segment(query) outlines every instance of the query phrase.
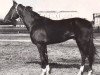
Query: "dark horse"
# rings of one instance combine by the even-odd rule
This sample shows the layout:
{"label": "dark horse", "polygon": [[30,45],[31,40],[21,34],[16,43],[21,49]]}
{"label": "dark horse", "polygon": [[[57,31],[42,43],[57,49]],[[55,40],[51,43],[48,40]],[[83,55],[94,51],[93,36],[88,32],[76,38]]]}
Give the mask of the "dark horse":
{"label": "dark horse", "polygon": [[80,18],[74,18],[59,20],[52,20],[48,18],[41,16],[35,12],[33,10],[32,12],[32,7],[28,6],[26,6],[26,7],[21,4],[17,4],[14,0],[13,3],[13,5],[10,10],[6,16],[4,20],[7,21],[11,20],[12,19],[16,19],[20,17],[30,33],[30,37],[32,42],[36,45],[40,54],[41,63],[42,71],[41,75],[46,75],[44,74],[48,75],[50,69],[49,67],[48,60],[47,49],[47,45],[52,44],[63,42],[70,39],[74,39],[76,42],[79,48],[81,54],[82,60],[81,66],[79,71],[78,74],[79,75],[83,75],[83,72],[85,63],[85,59],[88,58],[89,64],[89,70],[88,75],[91,75],[92,73],[92,65],[94,60],[94,56],[96,52],[96,50],[94,46],[93,39],[93,28],[91,22],[88,21],[84,19]]}

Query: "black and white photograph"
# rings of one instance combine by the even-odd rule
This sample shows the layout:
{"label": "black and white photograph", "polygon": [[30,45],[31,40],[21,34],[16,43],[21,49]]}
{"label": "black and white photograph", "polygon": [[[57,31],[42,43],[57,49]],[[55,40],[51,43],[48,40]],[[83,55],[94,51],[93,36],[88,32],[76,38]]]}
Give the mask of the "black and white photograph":
{"label": "black and white photograph", "polygon": [[0,0],[0,75],[100,75],[100,0]]}

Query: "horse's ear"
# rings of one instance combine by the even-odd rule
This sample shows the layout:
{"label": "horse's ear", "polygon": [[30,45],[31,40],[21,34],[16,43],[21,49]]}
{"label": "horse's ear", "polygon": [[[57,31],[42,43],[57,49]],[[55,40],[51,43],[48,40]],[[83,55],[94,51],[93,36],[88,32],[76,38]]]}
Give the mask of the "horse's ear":
{"label": "horse's ear", "polygon": [[32,7],[28,6],[26,6],[26,10],[27,9],[32,11]]}
{"label": "horse's ear", "polygon": [[13,1],[13,5],[17,5],[17,2],[14,0]]}

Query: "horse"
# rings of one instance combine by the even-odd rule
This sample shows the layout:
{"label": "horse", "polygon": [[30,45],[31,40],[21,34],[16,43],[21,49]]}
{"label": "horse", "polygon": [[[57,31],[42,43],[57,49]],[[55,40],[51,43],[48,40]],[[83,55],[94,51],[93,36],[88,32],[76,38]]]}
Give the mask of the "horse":
{"label": "horse", "polygon": [[90,21],[87,20],[82,18],[71,18],[59,20],[54,20],[41,16],[37,13],[32,10],[32,7],[28,6],[25,6],[21,4],[19,4],[15,1],[13,1],[13,5],[10,10],[7,14],[5,18],[4,17],[4,21],[7,21],[19,18],[21,18],[26,27],[30,34],[30,36],[32,43],[36,45],[39,53],[40,55],[41,62],[41,66],[42,70],[41,75],[49,75],[50,67],[48,61],[47,49],[47,45],[59,43],[66,41],[70,39],[74,39],[76,42],[80,52],[82,61],[81,64],[80,69],[77,75],[83,75],[84,71],[85,62],[86,58],[88,59],[89,63],[88,75],[92,75],[93,72],[92,67],[94,60],[96,51],[93,41],[93,27]]}

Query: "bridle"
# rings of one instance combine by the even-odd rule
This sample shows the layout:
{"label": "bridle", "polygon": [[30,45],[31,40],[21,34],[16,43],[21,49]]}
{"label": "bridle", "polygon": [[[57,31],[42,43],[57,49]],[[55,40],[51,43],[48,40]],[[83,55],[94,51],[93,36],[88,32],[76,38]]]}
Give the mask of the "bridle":
{"label": "bridle", "polygon": [[20,16],[17,9],[19,5],[18,3],[15,8],[15,10],[11,16],[11,20],[15,12],[18,12],[16,13]]}
{"label": "bridle", "polygon": [[22,20],[17,9],[19,5],[18,3],[15,8],[15,10],[11,16],[11,20],[12,19],[15,12],[17,12],[18,16],[19,16],[18,20],[21,21]]}

